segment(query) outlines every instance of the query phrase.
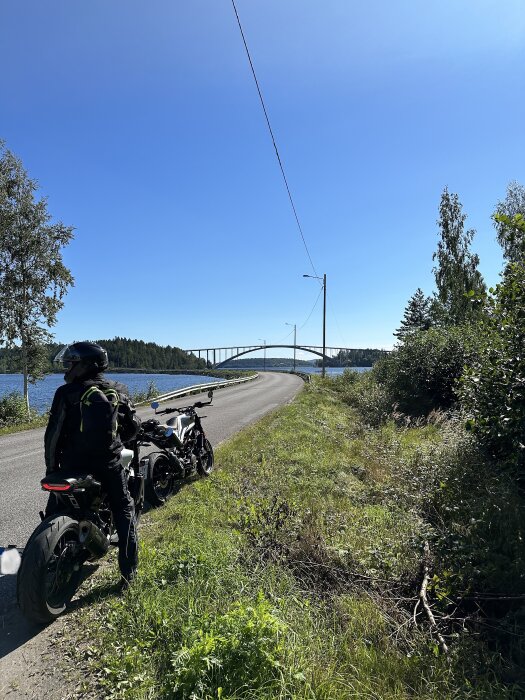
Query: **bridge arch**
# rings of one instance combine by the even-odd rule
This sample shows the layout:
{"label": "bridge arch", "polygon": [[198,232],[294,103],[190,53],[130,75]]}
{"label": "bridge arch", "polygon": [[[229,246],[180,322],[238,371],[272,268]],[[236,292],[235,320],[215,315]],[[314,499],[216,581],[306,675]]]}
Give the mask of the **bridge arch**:
{"label": "bridge arch", "polygon": [[[230,361],[250,353],[271,348],[282,348],[299,350],[311,353],[321,358],[323,357],[323,353],[315,349],[309,347],[298,345],[270,344],[265,345],[255,346],[231,356],[224,360],[213,365],[213,368],[219,369]],[[325,360],[329,361],[333,359],[328,355],[324,354]]]}

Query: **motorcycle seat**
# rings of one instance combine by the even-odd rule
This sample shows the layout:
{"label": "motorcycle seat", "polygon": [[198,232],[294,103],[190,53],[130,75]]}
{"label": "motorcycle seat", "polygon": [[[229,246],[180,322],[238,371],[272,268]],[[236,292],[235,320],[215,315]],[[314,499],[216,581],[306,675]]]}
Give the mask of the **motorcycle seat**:
{"label": "motorcycle seat", "polygon": [[45,478],[49,480],[62,480],[72,478],[85,478],[89,475],[88,472],[82,472],[76,471],[69,469],[60,469],[53,472],[47,473]]}

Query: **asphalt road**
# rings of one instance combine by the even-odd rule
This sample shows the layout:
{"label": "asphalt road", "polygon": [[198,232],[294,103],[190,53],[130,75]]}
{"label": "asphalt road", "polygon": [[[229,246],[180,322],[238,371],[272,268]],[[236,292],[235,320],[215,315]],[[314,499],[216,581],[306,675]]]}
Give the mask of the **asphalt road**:
{"label": "asphalt road", "polygon": [[[15,545],[22,548],[32,531],[40,521],[38,513],[45,507],[47,496],[40,488],[39,482],[44,472],[43,437],[45,429],[37,429],[0,437],[0,546]],[[207,436],[214,447],[245,426],[255,421],[274,408],[291,400],[304,383],[295,375],[268,372],[260,374],[257,380],[215,391],[213,404],[202,409],[201,414],[208,416],[203,422]],[[167,402],[164,406],[183,406],[201,399],[206,401],[206,395],[196,395]],[[142,419],[154,416],[154,411],[150,407],[138,409],[138,413]]]}

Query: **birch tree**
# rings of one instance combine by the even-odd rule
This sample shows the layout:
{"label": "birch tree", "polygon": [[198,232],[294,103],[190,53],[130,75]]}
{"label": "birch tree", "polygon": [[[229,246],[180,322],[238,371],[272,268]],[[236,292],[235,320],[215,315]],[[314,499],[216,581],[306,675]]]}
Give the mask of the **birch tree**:
{"label": "birch tree", "polygon": [[507,187],[506,196],[503,201],[498,202],[493,218],[494,223],[497,233],[497,239],[503,250],[504,257],[510,262],[519,262],[523,263],[525,259],[525,231],[515,222],[525,218],[525,187],[515,181],[511,181]]}
{"label": "birch tree", "polygon": [[60,222],[52,223],[52,216],[47,212],[47,198],[36,198],[38,183],[29,177],[20,160],[0,142],[0,342],[8,347],[19,347],[20,365],[24,380],[24,397],[29,417],[28,382],[33,382],[43,376],[44,344],[49,342],[53,336],[48,329],[55,324],[57,314],[63,305],[62,299],[73,282],[73,277],[62,261],[62,249],[73,238],[73,228]]}
{"label": "birch tree", "polygon": [[478,297],[484,293],[486,288],[481,274],[478,269],[479,259],[478,255],[471,252],[470,247],[475,234],[473,229],[465,231],[464,226],[466,218],[457,194],[451,193],[445,188],[441,197],[438,222],[439,236],[437,251],[433,255],[433,260],[437,263],[433,270],[435,277],[437,292],[433,312],[446,325],[459,325],[473,319],[479,315],[480,306],[472,304],[472,297]]}

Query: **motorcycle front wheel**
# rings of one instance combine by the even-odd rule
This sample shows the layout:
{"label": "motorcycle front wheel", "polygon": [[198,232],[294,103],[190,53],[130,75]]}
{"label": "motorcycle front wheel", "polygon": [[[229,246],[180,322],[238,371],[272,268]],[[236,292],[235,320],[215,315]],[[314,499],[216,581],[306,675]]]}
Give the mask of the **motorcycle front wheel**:
{"label": "motorcycle front wheel", "polygon": [[213,449],[209,440],[205,439],[203,445],[197,458],[197,469],[198,473],[202,476],[208,476],[213,471],[214,463],[214,456]]}
{"label": "motorcycle front wheel", "polygon": [[162,506],[172,494],[174,489],[174,476],[172,467],[167,456],[160,452],[150,455],[147,474],[147,478],[145,484],[145,495],[146,499],[151,506],[156,507]]}
{"label": "motorcycle front wheel", "polygon": [[26,617],[39,624],[45,624],[53,621],[63,612],[80,585],[82,576],[82,566],[86,558],[86,551],[79,541],[79,533],[78,522],[67,516],[60,515],[42,524],[36,533],[32,535],[24,551],[17,579],[17,597],[19,606]]}

